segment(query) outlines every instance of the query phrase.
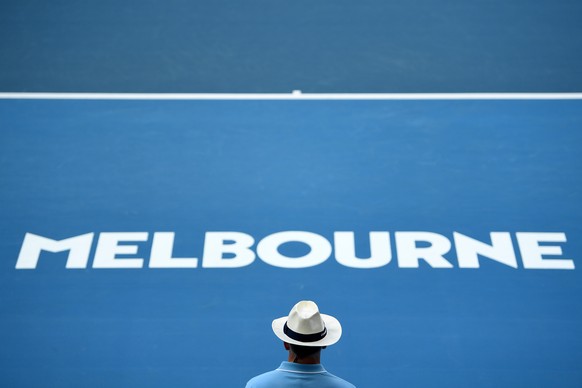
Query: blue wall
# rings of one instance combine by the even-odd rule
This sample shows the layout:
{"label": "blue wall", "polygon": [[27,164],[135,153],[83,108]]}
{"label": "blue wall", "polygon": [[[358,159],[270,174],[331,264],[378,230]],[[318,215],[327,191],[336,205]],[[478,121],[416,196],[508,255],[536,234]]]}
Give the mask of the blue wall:
{"label": "blue wall", "polygon": [[220,0],[60,1],[25,0],[0,2],[0,82],[0,91],[202,92],[287,92],[298,89],[308,92],[451,92],[582,91],[582,3],[574,0],[516,0],[436,1],[432,0],[394,1],[296,0],[287,2],[263,0],[236,2]]}

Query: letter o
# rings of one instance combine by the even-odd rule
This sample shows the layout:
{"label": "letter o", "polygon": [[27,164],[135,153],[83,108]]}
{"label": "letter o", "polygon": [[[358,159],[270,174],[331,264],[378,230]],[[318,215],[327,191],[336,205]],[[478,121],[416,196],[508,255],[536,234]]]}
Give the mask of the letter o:
{"label": "letter o", "polygon": [[[271,265],[284,268],[304,268],[318,265],[327,260],[330,256],[332,251],[332,247],[329,241],[322,236],[314,233],[302,231],[286,231],[272,234],[262,239],[257,246],[257,254],[261,260]],[[279,246],[289,242],[299,242],[308,245],[311,249],[309,253],[301,257],[292,258],[282,255],[278,250]]]}

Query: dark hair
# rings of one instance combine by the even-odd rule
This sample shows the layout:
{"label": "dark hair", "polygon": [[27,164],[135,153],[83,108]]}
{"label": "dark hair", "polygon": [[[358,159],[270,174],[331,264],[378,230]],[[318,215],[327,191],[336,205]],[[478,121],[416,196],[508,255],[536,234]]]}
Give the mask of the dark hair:
{"label": "dark hair", "polygon": [[303,358],[308,357],[317,353],[321,351],[322,347],[311,347],[299,345],[291,344],[289,344],[290,348],[294,354],[298,356],[298,358]]}

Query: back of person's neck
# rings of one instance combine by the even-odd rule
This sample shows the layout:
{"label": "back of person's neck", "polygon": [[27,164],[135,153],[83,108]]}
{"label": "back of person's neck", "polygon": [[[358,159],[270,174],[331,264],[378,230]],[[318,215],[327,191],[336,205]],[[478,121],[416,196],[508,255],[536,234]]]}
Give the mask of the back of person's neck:
{"label": "back of person's neck", "polygon": [[296,354],[290,353],[288,359],[288,361],[293,363],[300,364],[309,365],[316,364],[320,364],[320,358],[319,356],[315,357],[309,356],[311,357],[300,358],[295,355]]}

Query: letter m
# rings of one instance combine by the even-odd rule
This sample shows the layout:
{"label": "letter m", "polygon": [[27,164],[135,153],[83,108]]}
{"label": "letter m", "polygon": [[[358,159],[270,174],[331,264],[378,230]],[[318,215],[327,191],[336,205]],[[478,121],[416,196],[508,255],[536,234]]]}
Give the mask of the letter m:
{"label": "letter m", "polygon": [[16,265],[16,269],[36,269],[41,251],[46,251],[54,253],[66,251],[69,251],[66,268],[73,269],[79,269],[86,268],[88,261],[93,239],[94,233],[85,234],[58,241],[54,240],[30,233],[26,233]]}

